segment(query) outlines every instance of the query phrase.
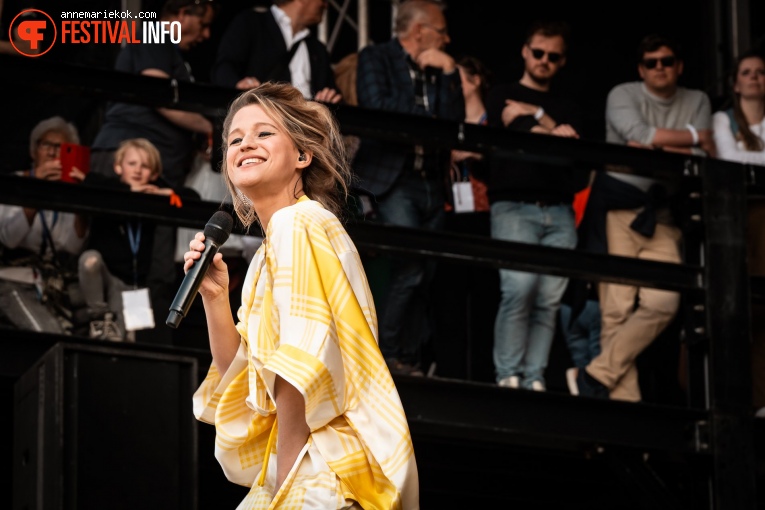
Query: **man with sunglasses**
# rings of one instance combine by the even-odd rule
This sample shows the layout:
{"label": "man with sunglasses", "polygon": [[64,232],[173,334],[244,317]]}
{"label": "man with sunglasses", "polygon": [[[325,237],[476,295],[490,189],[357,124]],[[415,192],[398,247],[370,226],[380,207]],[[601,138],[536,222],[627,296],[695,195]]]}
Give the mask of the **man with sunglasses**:
{"label": "man with sunglasses", "polygon": [[[670,39],[657,35],[647,35],[638,46],[638,72],[642,80],[616,85],[608,95],[606,107],[606,142],[636,147],[699,155],[715,156],[710,99],[703,91],[684,88],[677,84],[684,68],[678,45]],[[588,242],[587,250],[680,264],[682,233],[675,223],[670,205],[680,176],[672,180],[636,174],[631,167],[611,167],[607,173],[598,173],[592,187],[583,232],[593,242]],[[601,353],[577,374],[576,386],[580,395],[631,401],[642,400],[635,359],[674,321],[681,297],[677,292],[608,283],[599,286],[602,319],[601,336]]]}
{"label": "man with sunglasses", "polygon": [[689,89],[679,86],[678,81],[682,74],[684,65],[675,42],[658,35],[649,35],[642,40],[638,52],[638,70],[641,80],[617,85],[609,94],[606,107],[606,140],[611,143],[690,154],[715,156],[715,151],[710,114],[711,106],[708,96],[702,91]]}
{"label": "man with sunglasses", "polygon": [[[510,151],[498,150],[488,155],[491,173],[488,190],[491,207],[491,233],[493,238],[560,248],[575,248],[577,237],[572,205],[575,193],[587,186],[589,170],[557,162],[525,159]],[[498,386],[544,391],[546,387],[544,375],[556,327],[556,317],[567,282],[565,277],[501,269],[500,274],[501,299],[495,322],[493,356]],[[569,30],[567,24],[558,22],[538,22],[531,26],[521,52],[524,63],[524,72],[520,80],[494,87],[487,97],[488,122],[492,126],[517,131],[579,139],[583,123],[583,113],[575,103],[551,90],[552,80],[566,63],[566,42]]]}

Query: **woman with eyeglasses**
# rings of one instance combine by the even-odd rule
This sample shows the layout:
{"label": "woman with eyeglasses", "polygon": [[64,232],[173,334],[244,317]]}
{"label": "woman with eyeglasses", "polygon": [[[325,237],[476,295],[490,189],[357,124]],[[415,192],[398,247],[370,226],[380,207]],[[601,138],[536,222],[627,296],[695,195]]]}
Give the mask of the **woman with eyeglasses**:
{"label": "woman with eyeglasses", "polygon": [[[18,328],[57,333],[64,333],[68,324],[59,319],[42,301],[47,300],[49,305],[54,304],[47,293],[48,269],[71,266],[75,275],[76,257],[81,252],[87,233],[87,221],[79,214],[60,212],[21,206],[2,204],[0,208],[0,243],[2,247],[2,266],[0,270],[0,310],[6,321]],[[79,143],[79,137],[76,127],[61,117],[56,116],[41,121],[31,130],[29,147],[32,165],[29,171],[18,172],[19,176],[51,181],[60,181],[62,176],[62,166],[60,158],[61,145],[65,143]],[[82,181],[85,175],[74,167],[70,173],[73,180]]]}
{"label": "woman with eyeglasses", "polygon": [[[743,54],[737,59],[730,83],[730,97],[726,105],[714,114],[714,136],[718,151],[718,157],[726,160],[759,165],[765,165],[765,55],[751,51]],[[755,301],[752,305],[752,351],[753,407],[758,410],[758,415],[765,416],[765,319],[765,306]],[[765,197],[750,194],[748,202],[748,232],[747,245],[750,276],[765,276]]]}

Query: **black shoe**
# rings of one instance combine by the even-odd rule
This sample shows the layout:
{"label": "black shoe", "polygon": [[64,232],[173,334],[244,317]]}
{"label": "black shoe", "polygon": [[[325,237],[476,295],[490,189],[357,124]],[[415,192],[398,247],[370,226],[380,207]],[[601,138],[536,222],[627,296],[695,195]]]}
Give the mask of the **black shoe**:
{"label": "black shoe", "polygon": [[577,373],[576,382],[579,396],[595,398],[609,399],[609,389],[599,381],[593,377],[583,368],[580,368]]}

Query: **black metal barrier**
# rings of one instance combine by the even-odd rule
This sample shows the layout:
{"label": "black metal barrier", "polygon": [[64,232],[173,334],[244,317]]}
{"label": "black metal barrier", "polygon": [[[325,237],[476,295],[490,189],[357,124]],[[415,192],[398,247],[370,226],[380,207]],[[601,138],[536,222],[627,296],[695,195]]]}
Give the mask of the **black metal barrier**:
{"label": "black metal barrier", "polygon": [[[750,282],[747,273],[745,225],[747,195],[758,192],[765,181],[765,168],[691,156],[656,152],[597,142],[515,133],[479,126],[342,106],[332,106],[345,134],[376,137],[387,140],[485,152],[500,148],[513,151],[520,157],[534,157],[586,164],[599,171],[606,164],[627,164],[644,175],[681,177],[691,205],[684,221],[686,228],[686,264],[671,264],[537,246],[464,235],[422,231],[365,223],[350,223],[348,231],[361,250],[430,257],[473,264],[681,291],[686,302],[684,335],[689,357],[689,409],[665,409],[665,422],[661,421],[662,409],[655,410],[657,419],[643,425],[660,428],[650,441],[636,419],[631,427],[615,418],[643,412],[640,404],[566,400],[569,411],[586,408],[595,428],[586,430],[584,415],[577,432],[564,430],[565,422],[554,432],[534,425],[532,420],[514,422],[515,426],[501,425],[497,430],[509,431],[558,443],[597,442],[602,431],[604,443],[625,445],[640,437],[659,450],[680,451],[700,455],[698,462],[712,466],[704,472],[709,493],[701,498],[712,509],[754,509],[757,496],[755,481],[754,424],[751,409],[751,371],[749,363]],[[17,57],[0,56],[5,81],[19,87],[33,87],[52,94],[71,94],[200,112],[217,118],[236,93],[210,85],[183,83]],[[73,185],[0,175],[0,203],[37,206],[64,211],[131,215],[173,225],[200,229],[220,204],[186,200],[181,210],[171,206],[162,198],[105,190],[94,191]],[[413,430],[447,419],[443,414],[449,404],[437,405],[439,388],[428,382],[413,421]],[[528,394],[514,401],[528,410],[558,396]],[[400,383],[403,399],[418,382],[404,378]],[[607,423],[618,429],[608,431],[595,425]],[[475,420],[489,421],[490,409]],[[494,414],[513,421],[511,412]],[[480,431],[493,426],[475,423]],[[663,429],[670,444],[662,443]],[[669,434],[671,421],[678,427]]]}

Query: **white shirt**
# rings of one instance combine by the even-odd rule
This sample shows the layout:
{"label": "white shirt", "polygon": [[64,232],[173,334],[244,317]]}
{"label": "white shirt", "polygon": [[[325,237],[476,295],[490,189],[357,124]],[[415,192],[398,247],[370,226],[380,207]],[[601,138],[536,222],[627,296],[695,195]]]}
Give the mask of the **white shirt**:
{"label": "white shirt", "polygon": [[[306,44],[301,44],[298,48],[289,64],[289,68],[291,75],[291,84],[301,91],[306,100],[314,98],[311,91],[311,72],[309,54]],[[291,20],[283,10],[272,4],[270,8],[282,32],[287,48],[291,48],[293,44],[307,37],[310,32],[308,28],[303,29],[296,34],[292,34],[292,24]]]}
{"label": "white shirt", "polygon": [[0,243],[11,249],[18,248],[24,248],[36,253],[40,250],[43,240],[43,234],[44,230],[40,215],[43,214],[54,245],[57,252],[65,252],[76,255],[80,253],[86,240],[77,236],[74,225],[76,215],[72,213],[45,211],[37,212],[31,225],[27,219],[23,207],[19,206],[3,204],[0,208]]}
{"label": "white shirt", "polygon": [[[735,162],[756,164],[765,166],[765,149],[758,151],[750,151],[745,149],[743,142],[736,139],[731,129],[730,121],[728,115],[725,111],[718,111],[713,115],[714,137],[717,150],[718,158]],[[759,124],[751,125],[750,130],[765,142],[765,118]]]}

